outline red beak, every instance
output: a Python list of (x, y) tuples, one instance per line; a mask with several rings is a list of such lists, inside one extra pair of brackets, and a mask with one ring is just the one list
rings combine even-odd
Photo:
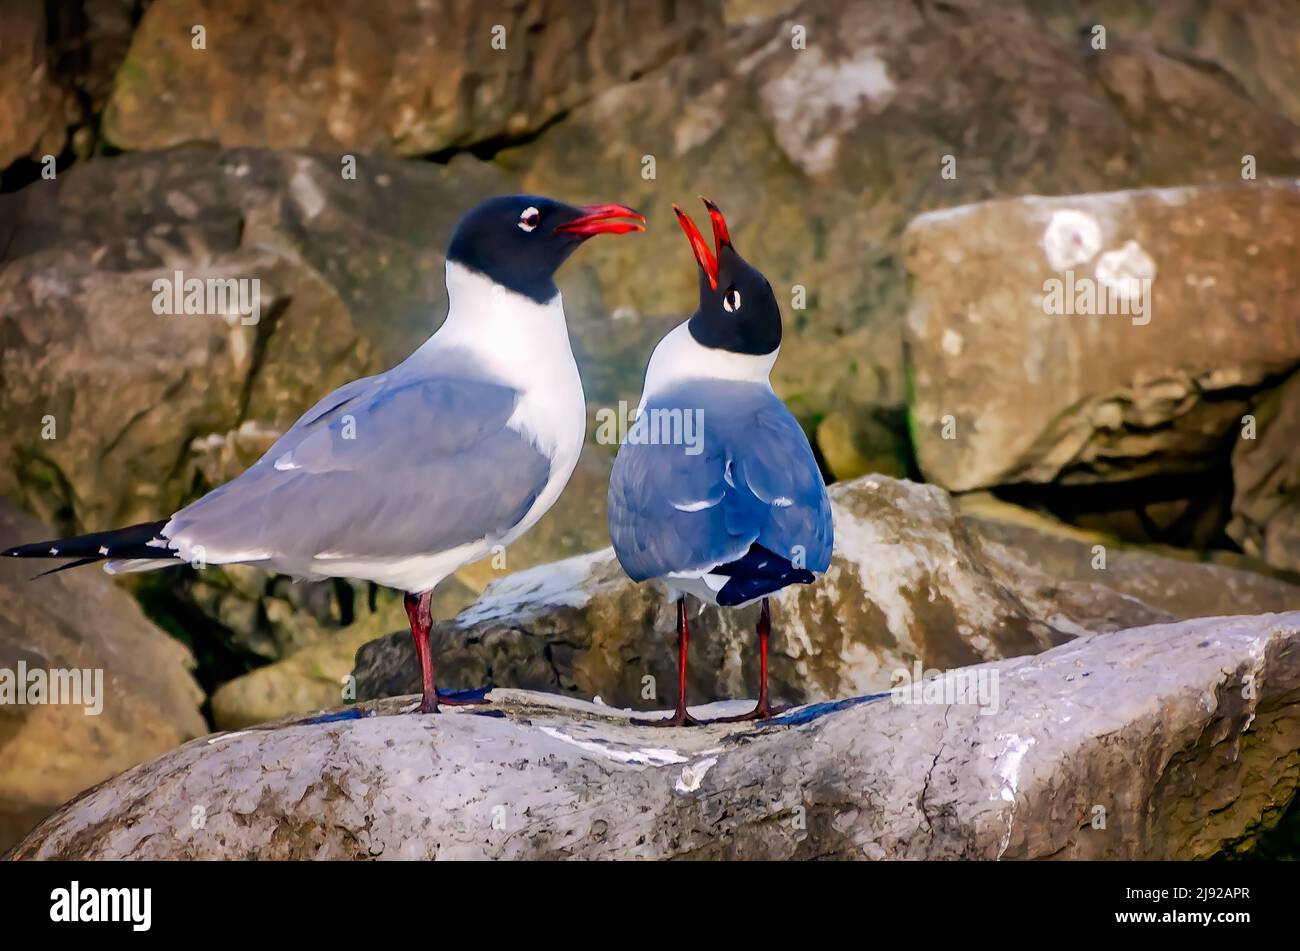
[(700, 198), (708, 210), (712, 223), (716, 256), (720, 258), (722, 246), (731, 247), (731, 241), (724, 216), (716, 204), (709, 199), (701, 195)]
[[(581, 207), (582, 216), (555, 228), (556, 232), (576, 234), (585, 238), (600, 234), (621, 234), (645, 230), (645, 218), (633, 209), (617, 204), (601, 204)], [(631, 218), (635, 221), (616, 220), (622, 218)]]
[[(713, 291), (717, 289), (719, 268), (717, 258), (690, 217), (674, 203), (673, 209), (691, 245), (697, 262), (707, 278)], [(719, 252), (724, 244), (730, 246), (730, 241), (725, 222), (716, 206), (704, 199), (713, 220), (715, 247)]]

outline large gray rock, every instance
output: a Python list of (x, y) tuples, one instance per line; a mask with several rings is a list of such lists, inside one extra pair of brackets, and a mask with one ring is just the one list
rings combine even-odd
[[(151, 4), (137, 30), (104, 118), (103, 134), (115, 147), (156, 150), (190, 140), (214, 141), (227, 146), (285, 147), (419, 155), (527, 137), (605, 88), (653, 70), (674, 55), (715, 40), (722, 24), (720, 0), (667, 4), (646, 0), (602, 0), (579, 4), (548, 0), (527, 3), (475, 0), (337, 2), (229, 0), (216, 8), (197, 0)], [(205, 48), (195, 50), (192, 31), (197, 24), (205, 28)]]
[[(890, 687), (898, 670), (948, 668), (1035, 652), (1083, 633), (1115, 630), (1194, 614), (1300, 609), (1300, 587), (1237, 569), (1114, 550), (1099, 570), (1092, 546), (1079, 543), (1044, 559), (1047, 534), (1040, 531), (1023, 538), (985, 530), (962, 515), (946, 492), (934, 486), (872, 476), (831, 487), (837, 549), (829, 572), (815, 585), (790, 588), (774, 597), (770, 679), (776, 698), (792, 702), (845, 697)], [(468, 687), (484, 684), (545, 690), (645, 709), (675, 699), (674, 611), (659, 586), (633, 584), (608, 549), (512, 575), (490, 586), (478, 602), (434, 632), (436, 657), (443, 686)], [(753, 694), (759, 676), (754, 624), (757, 608), (721, 610), (694, 603), (687, 697), (696, 702)], [(399, 630), (360, 649), (356, 669), (358, 696), (368, 699), (417, 691), (418, 669), (408, 633)]]
[[(17, 678), (20, 663), (30, 672), (62, 669), (101, 671), (102, 685), (94, 704), (18, 704), (19, 696), (0, 693), (0, 849), (16, 841), (41, 819), (77, 793), (147, 759), (151, 759), (208, 730), (198, 709), (204, 696), (190, 673), (194, 660), (187, 648), (148, 621), (132, 598), (98, 572), (69, 572), (31, 581), (40, 566), (14, 559), (0, 560), (0, 679)], [(0, 548), (48, 535), (50, 528), (0, 502)], [(87, 715), (87, 706), (101, 712)]]
[(625, 712), (540, 694), (498, 690), (488, 711), (464, 708), (437, 716), (395, 715), (404, 701), (385, 701), (327, 717), (201, 739), (96, 788), (48, 819), (10, 854), (17, 859), (242, 859), (623, 858), (788, 859), (815, 858), (1194, 859), (1243, 852), (1280, 817), (1296, 792), (1300, 721), (1300, 613), (1267, 616), (1203, 619), (1086, 637), (1042, 654), (967, 669), (964, 681), (931, 682), (926, 691), (805, 708), (769, 723), (666, 730), (631, 726)]
[[(907, 321), (912, 388), (911, 427), (920, 465), (927, 478), (955, 490), (1024, 482), (1086, 483), (1207, 472), (1223, 461), (1226, 447), (1241, 433), (1252, 395), (1300, 362), (1300, 279), (1294, 267), (1300, 223), (1300, 184), (1288, 179), (1226, 185), (993, 201), (920, 216), (908, 229), (908, 262), (915, 288)], [(1094, 313), (1086, 295), (1097, 292)]]

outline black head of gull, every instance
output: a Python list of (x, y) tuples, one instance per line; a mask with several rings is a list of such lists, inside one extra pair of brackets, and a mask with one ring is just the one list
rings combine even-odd
[(734, 248), (725, 219), (716, 204), (701, 196), (710, 214), (714, 239), (713, 253), (693, 221), (677, 205), (673, 205), (678, 221), (690, 242), (700, 270), (700, 304), (688, 323), (691, 336), (703, 346), (746, 355), (765, 355), (774, 352), (781, 343), (782, 326), (780, 310), (770, 285), (762, 273), (747, 262)]
[(535, 194), (492, 197), (475, 206), (458, 223), (448, 248), (447, 259), (486, 275), (496, 283), (542, 304), (552, 299), (558, 292), (553, 279), (554, 273), (583, 241), (597, 234), (618, 234), (644, 230), (644, 217), (627, 206), (612, 204), (575, 206)]

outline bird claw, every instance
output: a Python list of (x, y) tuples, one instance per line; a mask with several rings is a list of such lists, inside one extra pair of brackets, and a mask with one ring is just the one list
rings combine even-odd
[(666, 727), (679, 727), (702, 726), (706, 722), (697, 719), (684, 711), (680, 711), (671, 717), (667, 718), (646, 719), (642, 718), (634, 718), (630, 721), (632, 725), (661, 728)]
[(478, 688), (445, 691), (440, 689), (436, 690), (436, 698), (422, 698), (419, 704), (412, 711), (417, 714), (427, 714), (439, 712), (439, 706), (469, 706), (486, 705), (490, 703), (485, 695), (493, 688), (486, 686)]
[(759, 721), (770, 719), (791, 709), (790, 705), (784, 705), (772, 706), (763, 701), (752, 710), (747, 713), (728, 717), (717, 718), (703, 721), (707, 724), (720, 724)]

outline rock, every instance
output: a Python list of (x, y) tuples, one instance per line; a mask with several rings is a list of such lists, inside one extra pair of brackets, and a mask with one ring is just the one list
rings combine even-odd
[(135, 0), (79, 0), (75, 3), (43, 4), (34, 0), (16, 0), (0, 9), (0, 112), (0, 175), (4, 190), (12, 190), (49, 174), (44, 158), (52, 155), (60, 174), (72, 159), (87, 159), (95, 149), (98, 118), (107, 101), (113, 79), (129, 45), (138, 4)]
[(45, 154), (59, 155), (65, 145), (67, 133), (64, 92), (53, 79), (46, 57), (46, 27), (43, 5), (35, 0), (7, 4), (0, 11), (0, 104), (0, 172), (16, 159), (26, 157), (37, 161)]
[[(200, 0), (151, 4), (140, 23), (104, 117), (104, 137), (118, 149), (163, 149), (190, 140), (214, 141), (226, 146), (307, 148), (413, 156), (511, 141), (528, 137), (606, 87), (652, 71), (672, 56), (715, 38), (722, 25), (720, 0), (668, 5), (642, 0), (628, 4), (611, 0), (579, 5), (550, 0), (527, 4), (447, 0), (413, 5), (399, 0), (321, 5), (307, 0), (269, 4), (246, 0), (224, 3), (218, 11)], [(205, 28), (204, 48), (195, 49), (194, 25)]]
[[(1018, 559), (1054, 580), (1049, 591), (1059, 597), (1058, 585), (1098, 585), (1175, 618), (1274, 613), (1300, 609), (1300, 588), (1297, 575), (1274, 571), (1256, 559), (1225, 551), (1194, 552), (1165, 546), (1133, 546), (1100, 532), (1085, 531), (978, 492), (954, 497), (965, 523), (988, 543), (1008, 547)], [(1051, 619), (1050, 603), (1042, 616)]]
[[(830, 570), (816, 586), (790, 588), (774, 598), (770, 680), (774, 697), (788, 702), (844, 697), (892, 687), (899, 671), (954, 667), (1042, 650), (1082, 633), (1117, 630), (1205, 611), (1300, 607), (1300, 587), (1224, 568), (1148, 556), (1114, 554), (1108, 571), (1093, 571), (1091, 548), (1080, 544), (1049, 561), (1041, 556), (1046, 544), (992, 534), (963, 518), (947, 494), (937, 487), (873, 476), (830, 487), (836, 529), (836, 553)], [(607, 549), (512, 575), (488, 587), (480, 601), (434, 632), (435, 656), (443, 686), (465, 688), (484, 684), (550, 691), (640, 708), (675, 700), (674, 610), (659, 587), (631, 583)], [(688, 696), (697, 701), (752, 694), (758, 680), (754, 627), (757, 608), (723, 611), (694, 604)], [(360, 649), (355, 674), (361, 699), (405, 694), (418, 689), (418, 670), (408, 633), (397, 631)]]
[(1300, 185), (1281, 180), (1053, 198), (1031, 197), (993, 201), (920, 217), (908, 228), (908, 264), (915, 290), (907, 325), (913, 394), (911, 427), (921, 469), (929, 479), (956, 491), (1018, 482), (1079, 484), (1211, 471), (1241, 429), (1253, 395), (1300, 361), (1300, 285), (1293, 268), (1300, 217)]
[(818, 423), (815, 433), (815, 443), (827, 467), (836, 480), (844, 481), (875, 472), (896, 477), (908, 476), (910, 457), (910, 449), (898, 435), (901, 428), (867, 417), (855, 418), (844, 412), (836, 411), (827, 415)]
[[(136, 23), (147, 4), (138, 0), (78, 0), (73, 4), (47, 5), (49, 53), (55, 65), (55, 73), (64, 86), (73, 90), (82, 108), (81, 122), (97, 121), (108, 101), (119, 70), (130, 46)], [(88, 157), (88, 150), (79, 157)]]
[(1262, 395), (1250, 414), (1254, 417), (1253, 432), (1238, 439), (1232, 450), (1233, 489), (1232, 516), (1226, 531), (1248, 553), (1276, 567), (1300, 573), (1300, 450), (1296, 437), (1300, 430), (1300, 374), (1294, 374), (1277, 388)]
[[(791, 13), (739, 27), (726, 40), (682, 56), (642, 78), (606, 91), (527, 144), (494, 156), (531, 190), (563, 194), (581, 191), (616, 194), (647, 214), (650, 229), (635, 242), (611, 243), (596, 279), (607, 303), (627, 309), (621, 332), (654, 338), (696, 305), (696, 272), (667, 204), (704, 192), (725, 210), (738, 248), (767, 275), (785, 312), (785, 335), (773, 385), (809, 429), (836, 412), (850, 423), (846, 437), (864, 459), (890, 458), (901, 434), (878, 432), (879, 413), (901, 420), (908, 390), (902, 351), (903, 319), (910, 298), (901, 235), (914, 214), (1005, 195), (1070, 193), (1241, 179), (1243, 143), (1249, 143), (1261, 176), (1300, 174), (1300, 130), (1251, 97), (1229, 76), (1199, 69), (1149, 46), (1118, 44), (1101, 56), (1057, 35), (1053, 26), (1008, 4), (981, 0), (925, 5), (899, 0), (862, 4), (810, 0)], [(614, 399), (637, 400), (646, 350), (620, 374), (606, 370)], [(645, 260), (666, 262), (654, 281), (644, 280)], [(961, 62), (961, 83), (934, 82)], [(806, 48), (795, 48), (794, 27), (802, 27)]]
[[(1300, 613), (1203, 619), (1086, 637), (1041, 654), (982, 665), (926, 689), (802, 708), (761, 726), (735, 724), (663, 731), (629, 725), (626, 712), (542, 694), (494, 690), (491, 709), (463, 708), (437, 716), (392, 715), (407, 701), (380, 701), (334, 715), (197, 740), (85, 794), (45, 822), (9, 854), (14, 859), (270, 859), (595, 858), (799, 859), (808, 858), (1200, 859), (1242, 853), (1279, 820), (1296, 791), (1300, 762)], [(723, 713), (741, 704), (722, 704), (702, 713)], [(199, 829), (190, 820), (198, 807), (205, 818)]]
[(1300, 70), (1292, 43), (1297, 27), (1297, 9), (1289, 4), (1209, 3), (1194, 0), (1030, 0), (1024, 4), (1070, 40), (1090, 39), (1092, 26), (1100, 24), (1106, 27), (1108, 49), (1118, 43), (1142, 43), (1157, 47), (1162, 54), (1179, 60), (1203, 72), (1218, 73), (1236, 83), (1251, 99), (1300, 124)]
[[(185, 648), (147, 620), (134, 601), (99, 572), (68, 572), (32, 581), (39, 566), (12, 558), (0, 560), (0, 777), (0, 849), (18, 841), (37, 821), (80, 791), (208, 731), (198, 708), (204, 697), (190, 673), (194, 660)], [(54, 670), (98, 670), (102, 679), (78, 704), (20, 704), (15, 688), (20, 669), (49, 677)], [(48, 534), (49, 529), (6, 503), (0, 503), (0, 548)], [(99, 706), (99, 714), (85, 712)]]

